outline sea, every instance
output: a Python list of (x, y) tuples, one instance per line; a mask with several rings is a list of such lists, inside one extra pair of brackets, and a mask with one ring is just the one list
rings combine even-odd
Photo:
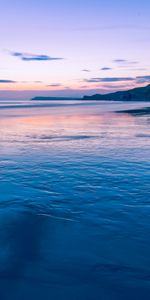
[(139, 300), (150, 300), (150, 115), (143, 113), (136, 114), (133, 110), (150, 106), (150, 102), (139, 102), (81, 101), (1, 101), (0, 100), (0, 299), (5, 300)]

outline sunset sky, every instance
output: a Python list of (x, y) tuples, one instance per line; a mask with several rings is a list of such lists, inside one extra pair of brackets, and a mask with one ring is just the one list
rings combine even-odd
[(6, 0), (0, 3), (0, 99), (24, 99), (39, 95), (60, 96), (79, 96), (87, 94), (102, 93), (144, 85), (150, 83), (150, 27), (149, 23), (150, 1), (146, 0), (141, 1), (133, 0), (119, 1), (121, 0), (78, 0), (74, 1), (66, 0), (58, 0), (54, 1), (50, 0), (28, 0), (24, 1), (16, 0)]

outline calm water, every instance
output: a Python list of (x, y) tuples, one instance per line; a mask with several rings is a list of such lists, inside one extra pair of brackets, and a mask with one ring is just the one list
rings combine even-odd
[(5, 300), (72, 300), (99, 300), (150, 299), (150, 148), (150, 116), (140, 116), (136, 117), (129, 114), (118, 114), (114, 111), (130, 108), (146, 106), (144, 104), (104, 103), (59, 102), (47, 103), (34, 102), (0, 101), (0, 299)]

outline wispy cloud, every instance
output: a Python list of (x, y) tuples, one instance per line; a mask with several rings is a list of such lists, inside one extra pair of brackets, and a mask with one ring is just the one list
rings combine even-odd
[(40, 54), (32, 54), (28, 53), (20, 52), (9, 51), (9, 53), (10, 55), (18, 58), (23, 61), (46, 61), (61, 60), (65, 58), (56, 57), (52, 57), (47, 55), (42, 54), (38, 55)]
[(0, 79), (0, 83), (16, 83), (16, 81), (12, 80), (10, 80)]
[(123, 59), (117, 59), (113, 60), (113, 62), (118, 63), (124, 63), (129, 62), (127, 60)]
[[(101, 78), (97, 77), (92, 78), (88, 79), (85, 79), (84, 82), (91, 83), (108, 83), (107, 87), (111, 87), (111, 83), (115, 83), (114, 84), (118, 82), (122, 82), (124, 85), (124, 82), (130, 82), (135, 84), (139, 84), (150, 83), (150, 75), (143, 75), (145, 76), (128, 77), (99, 77)], [(115, 86), (116, 88), (116, 85)]]
[(119, 59), (121, 58), (113, 60), (113, 63), (115, 63), (119, 65), (129, 65), (127, 66), (131, 65), (135, 65), (139, 63), (138, 61), (134, 61), (125, 59)]
[[(121, 84), (117, 83), (119, 84), (116, 83), (116, 84), (111, 83), (113, 84), (110, 83), (110, 84), (105, 83), (107, 84), (103, 84), (103, 88), (113, 90), (128, 89), (129, 89), (129, 85), (125, 84), (127, 83)], [(132, 89), (132, 84), (131, 87)]]
[(86, 79), (83, 81), (88, 82), (94, 83), (105, 82), (118, 82), (123, 81), (121, 82), (126, 81), (133, 81), (136, 79), (132, 77), (106, 77), (104, 78), (96, 78)]
[(82, 69), (83, 72), (90, 72), (90, 70), (88, 69)]
[(150, 75), (145, 75), (147, 76), (137, 76), (136, 79), (137, 83), (146, 83), (150, 82)]
[(104, 71), (112, 70), (112, 68), (108, 67), (104, 67), (100, 69)]
[(54, 83), (56, 84), (48, 84), (47, 87), (59, 87), (63, 85), (59, 83)]

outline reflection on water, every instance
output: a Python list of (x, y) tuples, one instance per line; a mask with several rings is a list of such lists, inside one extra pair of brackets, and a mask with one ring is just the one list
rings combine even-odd
[(36, 102), (32, 108), (28, 102), (21, 108), (11, 103), (7, 106), (1, 102), (0, 119), (0, 292), (1, 298), (6, 300), (35, 299), (39, 300), (60, 299), (68, 300), (73, 299), (93, 300), (98, 299), (149, 299), (150, 291), (150, 253), (150, 193), (149, 182), (150, 128), (149, 117), (145, 115), (136, 117), (130, 114), (117, 114), (116, 110), (139, 107), (143, 104), (107, 103), (88, 103), (83, 105), (75, 102), (51, 105), (46, 103), (38, 108)]

